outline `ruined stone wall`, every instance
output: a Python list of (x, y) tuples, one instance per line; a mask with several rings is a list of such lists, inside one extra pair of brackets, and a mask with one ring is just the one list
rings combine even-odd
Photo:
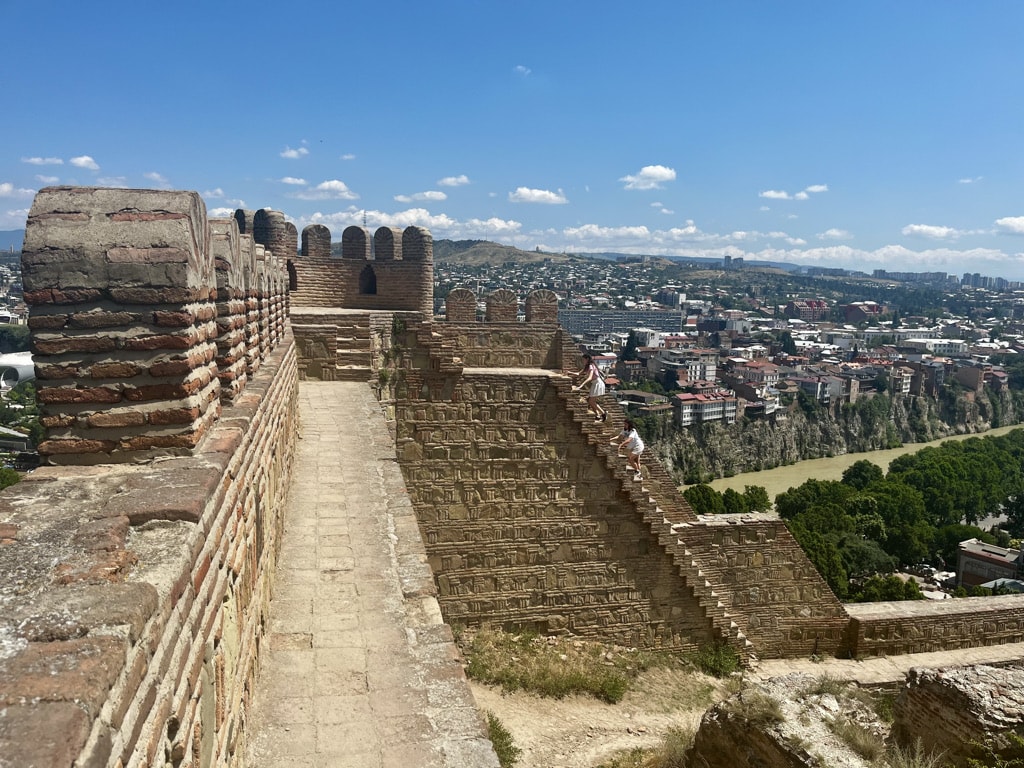
[(1024, 750), (1007, 739), (1008, 733), (1020, 736), (1024, 730), (1024, 667), (1019, 664), (1006, 667), (978, 666), (953, 666), (934, 669), (912, 668), (894, 706), (893, 738), (909, 747), (919, 743), (925, 750), (943, 753), (944, 760), (951, 766), (984, 765), (1015, 765), (1024, 757)]
[[(118, 398), (51, 398), (46, 413), (68, 418), (50, 427), (49, 440), (73, 442), (115, 440), (115, 448), (78, 446), (88, 460), (43, 467), (0, 493), (0, 751), (4, 764), (27, 766), (239, 765), (249, 695), (258, 666), (297, 431), (295, 346), (283, 314), (285, 303), (271, 295), (285, 287), (271, 254), (238, 231), (236, 222), (213, 226), (214, 245), (201, 200), (193, 193), (71, 188), (41, 190), (31, 213), (26, 253), (33, 295), (33, 342), (46, 376), (40, 390), (117, 393)], [(196, 383), (196, 412), (172, 433), (153, 417), (189, 395), (178, 389)], [(188, 438), (157, 446), (133, 438), (167, 433)], [(112, 412), (124, 425), (96, 418)], [(129, 393), (141, 389), (151, 396), (133, 398)], [(142, 421), (120, 418), (135, 410)]]
[(727, 605), (729, 614), (742, 624), (744, 632), (762, 658), (836, 655), (842, 647), (848, 618), (846, 612), (782, 521), (755, 515), (701, 516), (702, 524), (681, 529), (680, 533)]
[(430, 233), (421, 227), (409, 227), (402, 231), (381, 227), (372, 238), (368, 230), (354, 226), (346, 228), (342, 237), (342, 257), (331, 257), (329, 235), (321, 225), (311, 225), (302, 232), (303, 251), (289, 263), (295, 277), (289, 299), (294, 306), (381, 310), (405, 310), (421, 312), (428, 317), (433, 313), (433, 248)]
[(935, 601), (909, 601), (849, 604), (846, 608), (851, 617), (846, 643), (850, 655), (856, 658), (947, 650), (1011, 643), (1024, 642), (1024, 601), (1018, 596), (1002, 596)]

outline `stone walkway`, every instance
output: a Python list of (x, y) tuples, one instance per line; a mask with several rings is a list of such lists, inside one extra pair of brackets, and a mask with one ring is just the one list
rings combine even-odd
[(863, 686), (890, 686), (902, 683), (910, 669), (916, 667), (932, 668), (963, 665), (999, 665), (1024, 663), (1024, 643), (1016, 643), (954, 650), (883, 657), (873, 657), (862, 660), (847, 660), (828, 658), (818, 661), (803, 659), (764, 660), (757, 663), (750, 672), (755, 677), (763, 680), (800, 671), (817, 677), (828, 676), (838, 679), (855, 681)]
[(378, 403), (366, 383), (302, 381), (299, 388), (301, 429), (271, 613), (269, 648), (263, 651), (262, 670), (248, 727), (249, 733), (248, 768), (497, 768), (498, 762), (456, 656), (449, 629), (443, 624), (415, 518), (395, 456), (394, 445)]

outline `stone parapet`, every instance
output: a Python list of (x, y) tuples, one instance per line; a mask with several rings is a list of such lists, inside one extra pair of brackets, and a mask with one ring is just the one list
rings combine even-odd
[(845, 651), (855, 658), (935, 651), (1024, 642), (1024, 600), (1019, 596), (1009, 595), (937, 601), (908, 601), (850, 604), (845, 607), (850, 616)]
[(248, 364), (243, 374), (239, 360), (250, 361), (247, 345), (255, 345), (262, 360), (279, 338), (284, 321), (280, 313), (257, 317), (256, 338), (241, 334), (250, 321), (248, 305), (242, 320), (243, 300), (281, 307), (277, 294), (286, 286), (274, 267), (256, 263), (254, 280), (246, 276), (249, 254), (244, 252), (245, 241), (231, 220), (210, 227), (202, 200), (193, 192), (66, 187), (52, 187), (39, 191), (29, 215), (21, 259), (42, 423), (47, 433), (38, 450), (52, 463), (85, 464), (139, 460), (159, 455), (183, 455), (196, 448), (218, 417), (222, 401), (236, 398), (257, 366)]
[(0, 550), (0, 707), (0, 762), (14, 766), (60, 766), (237, 765), (243, 743), (246, 711), (258, 665), (296, 436), (296, 362), (294, 345), (289, 335), (268, 358), (261, 372), (227, 408), (191, 456), (133, 465), (43, 467), (0, 493), (0, 520), (5, 534)]

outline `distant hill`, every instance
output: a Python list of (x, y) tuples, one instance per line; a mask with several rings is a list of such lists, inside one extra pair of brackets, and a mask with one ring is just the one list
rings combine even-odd
[(525, 251), (514, 247), (483, 240), (463, 240), (457, 241), (442, 239), (433, 242), (434, 261), (441, 263), (446, 262), (473, 265), (497, 265), (509, 262), (522, 263), (535, 263), (549, 260), (560, 262), (568, 261), (574, 257), (561, 254), (533, 251)]
[(5, 251), (9, 251), (13, 245), (14, 251), (20, 251), (22, 247), (26, 230), (22, 229), (20, 230), (4, 231), (0, 231), (0, 250)]

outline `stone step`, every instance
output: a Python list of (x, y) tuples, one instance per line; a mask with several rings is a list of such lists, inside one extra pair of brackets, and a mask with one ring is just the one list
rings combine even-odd
[(353, 365), (365, 367), (369, 367), (372, 356), (370, 350), (337, 349), (335, 356), (336, 361), (339, 366), (349, 366)]
[(347, 365), (338, 365), (335, 369), (335, 380), (340, 381), (356, 381), (363, 382), (371, 380), (373, 371), (369, 366)]

